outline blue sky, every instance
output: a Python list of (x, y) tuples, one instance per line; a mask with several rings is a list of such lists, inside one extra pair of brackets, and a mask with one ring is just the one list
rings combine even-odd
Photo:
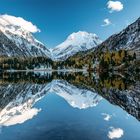
[[(80, 31), (78, 30), (96, 33), (103, 41), (111, 35), (121, 30), (129, 24), (136, 20), (140, 15), (140, 0), (111, 0), (114, 1), (119, 1), (123, 6), (123, 8), (111, 10), (111, 6), (110, 9), (107, 4), (109, 0), (0, 0), (0, 13), (22, 17), (26, 20), (30, 21), (38, 27), (41, 31), (40, 33), (36, 33), (35, 36), (49, 47), (54, 47), (65, 40), (70, 33)], [(105, 26), (104, 19), (107, 26)]]

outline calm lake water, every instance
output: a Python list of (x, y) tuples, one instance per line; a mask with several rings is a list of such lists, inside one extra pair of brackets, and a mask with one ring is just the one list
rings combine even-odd
[(22, 73), (1, 73), (0, 76), (0, 140), (107, 140), (111, 139), (128, 140), (140, 140), (140, 92), (139, 77), (126, 74), (124, 75), (120, 74), (102, 75), (90, 73), (47, 73), (43, 72), (39, 73)]

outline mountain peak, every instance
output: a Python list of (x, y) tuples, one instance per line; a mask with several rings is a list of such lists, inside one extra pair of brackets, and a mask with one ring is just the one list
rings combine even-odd
[(69, 35), (67, 39), (67, 40), (72, 41), (74, 40), (75, 43), (80, 43), (80, 44), (84, 43), (88, 40), (91, 39), (92, 40), (93, 39), (97, 41), (101, 42), (96, 34), (90, 33), (83, 31), (77, 31), (79, 32), (75, 32)]
[(90, 33), (83, 31), (77, 31), (79, 32), (75, 32), (69, 35), (65, 41), (57, 46), (52, 50), (53, 58), (55, 60), (63, 59), (64, 60), (71, 56), (80, 51), (85, 51), (89, 49), (94, 48), (102, 42), (98, 37), (96, 34)]
[(78, 37), (86, 37), (90, 35), (98, 37), (97, 36), (96, 34), (89, 33), (85, 31), (77, 31), (79, 32), (74, 32), (70, 35), (69, 35), (68, 39), (74, 39)]

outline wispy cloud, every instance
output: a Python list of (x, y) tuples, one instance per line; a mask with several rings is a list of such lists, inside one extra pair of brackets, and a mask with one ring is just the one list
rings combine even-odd
[(111, 127), (111, 131), (108, 132), (108, 137), (111, 139), (121, 138), (124, 134), (124, 132), (121, 128), (117, 128)]
[(33, 33), (41, 31), (37, 28), (36, 24), (35, 26), (32, 22), (26, 20), (21, 17), (17, 17), (5, 14), (4, 15), (0, 15), (0, 20), (1, 18), (4, 22), (2, 23), (6, 25), (2, 25), (5, 26), (11, 24), (19, 26), (28, 31)]
[(104, 24), (100, 25), (104, 27), (107, 26), (108, 26), (112, 24), (110, 20), (107, 18), (103, 20)]
[(123, 10), (124, 6), (123, 5), (120, 1), (115, 1), (109, 0), (107, 4), (108, 9), (110, 9), (110, 13), (111, 13), (115, 11), (119, 12), (119, 11)]

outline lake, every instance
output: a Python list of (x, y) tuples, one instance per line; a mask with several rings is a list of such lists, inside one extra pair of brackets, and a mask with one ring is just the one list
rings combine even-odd
[(48, 73), (43, 71), (41, 72), (17, 72), (9, 73), (11, 72), (0, 73), (0, 139), (3, 140), (70, 140), (107, 140), (111, 139), (128, 140), (140, 140), (140, 84), (138, 75), (130, 75), (127, 73), (121, 73), (105, 74), (78, 72), (80, 73), (70, 72), (60, 72)]

